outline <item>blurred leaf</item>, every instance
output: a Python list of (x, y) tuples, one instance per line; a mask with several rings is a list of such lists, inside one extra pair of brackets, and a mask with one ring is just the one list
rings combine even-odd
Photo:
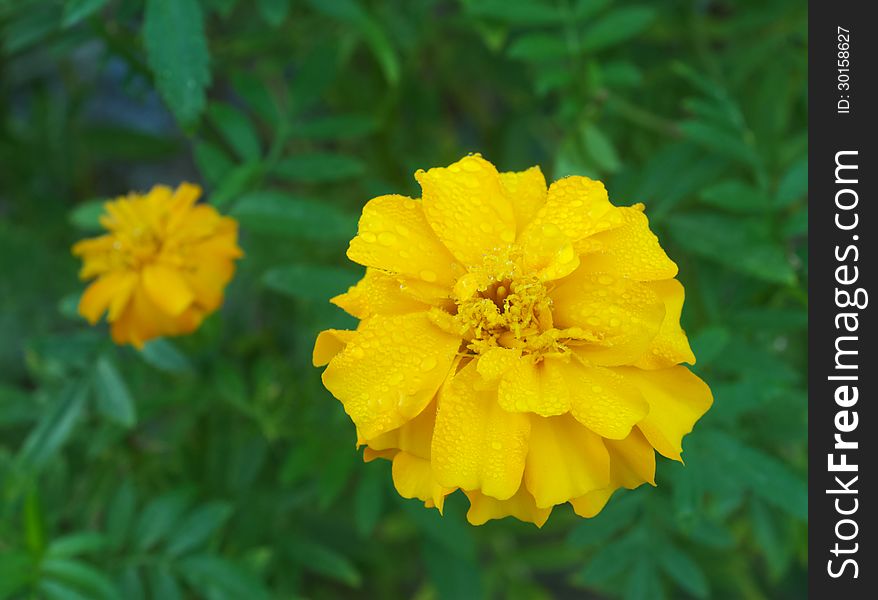
[[(130, 566), (123, 569), (122, 573), (117, 580), (117, 588), (119, 588), (121, 595), (125, 600), (146, 600), (146, 590), (141, 575), (140, 569), (134, 566)], [(164, 598), (168, 597), (173, 598), (173, 592), (168, 596), (156, 594), (155, 598)]]
[(346, 214), (327, 204), (292, 196), (286, 193), (274, 190), (264, 190), (256, 192), (251, 192), (239, 198), (230, 212), (245, 230), (261, 233), (275, 234), (310, 240), (330, 240), (341, 241), (350, 239), (356, 230), (356, 217)]
[(107, 545), (107, 538), (100, 533), (92, 531), (84, 531), (57, 538), (51, 542), (46, 552), (48, 556), (59, 558), (69, 558), (100, 551), (104, 549)]
[(143, 28), (143, 34), (148, 62), (154, 74), (157, 88), (180, 122), (186, 124), (193, 123), (198, 119), (205, 106), (205, 88), (211, 81), (208, 48), (200, 6), (197, 0), (147, 0)]
[(289, 12), (290, 4), (290, 0), (258, 0), (258, 6), (260, 14), (268, 25), (274, 27), (278, 27), (286, 18)]
[(310, 119), (296, 126), (294, 132), (296, 136), (306, 139), (319, 140), (332, 140), (356, 138), (370, 134), (377, 129), (377, 124), (374, 118), (370, 116), (349, 114)]
[(22, 466), (31, 472), (35, 472), (47, 463), (67, 440), (71, 434), (76, 423), (83, 411), (87, 397), (87, 387), (80, 382), (66, 385), (38, 423), (25, 440), (20, 451), (18, 458)]
[(588, 154), (594, 161), (601, 170), (611, 173), (619, 169), (620, 165), (620, 161), (614, 145), (606, 135), (594, 124), (588, 124), (583, 129), (583, 140), (585, 148)]
[(362, 576), (353, 564), (343, 555), (330, 548), (315, 542), (303, 540), (295, 540), (288, 543), (285, 547), (285, 551), (292, 561), (306, 570), (328, 577), (351, 587), (360, 587), (362, 580)]
[(48, 577), (70, 585), (89, 598), (100, 599), (115, 599), (120, 597), (114, 583), (99, 571), (87, 563), (71, 559), (48, 557), (41, 562), (41, 569), (44, 577)]
[(656, 17), (656, 12), (653, 8), (646, 6), (632, 6), (617, 9), (594, 21), (585, 31), (582, 36), (581, 52), (597, 52), (613, 46), (636, 36), (649, 26)]
[(232, 507), (224, 502), (214, 502), (200, 507), (193, 511), (176, 527), (165, 548), (165, 553), (169, 556), (175, 556), (183, 554), (200, 547), (218, 528), (222, 526), (232, 513)]
[(112, 361), (108, 356), (104, 355), (99, 358), (95, 364), (94, 379), (94, 386), (96, 393), (98, 410), (106, 417), (124, 427), (129, 428), (136, 423), (136, 414), (135, 403), (125, 382)]
[(727, 180), (711, 186), (702, 191), (700, 195), (703, 202), (709, 205), (724, 209), (734, 213), (755, 214), (773, 210), (777, 208), (766, 195), (755, 188), (739, 180)]
[(527, 33), (516, 39), (510, 46), (507, 52), (510, 57), (531, 61), (541, 61), (561, 58), (567, 55), (570, 51), (564, 39), (555, 34), (543, 33)]
[(188, 494), (182, 491), (176, 491), (161, 496), (151, 501), (144, 507), (137, 520), (133, 540), (137, 548), (141, 550), (147, 550), (168, 536), (177, 527), (181, 515), (189, 503)]
[(757, 165), (760, 160), (755, 148), (736, 135), (728, 132), (713, 125), (702, 121), (689, 121), (680, 125), (680, 128), (686, 136), (691, 141), (716, 154), (749, 165)]
[(195, 589), (199, 591), (204, 595), (212, 596), (211, 591), (219, 592), (223, 598), (235, 599), (242, 598), (253, 600), (268, 599), (268, 593), (258, 581), (237, 565), (223, 558), (212, 555), (199, 555), (181, 559), (178, 564), (178, 568), (184, 579)]
[(792, 557), (784, 544), (782, 534), (779, 527), (780, 519), (773, 515), (768, 507), (763, 502), (755, 501), (751, 503), (751, 511), (750, 518), (753, 530), (755, 541), (758, 545), (759, 550), (764, 554), (772, 577), (779, 578), (785, 571)]
[(223, 208), (230, 202), (244, 193), (253, 182), (259, 178), (262, 173), (263, 167), (262, 163), (258, 162), (239, 164), (227, 172), (219, 181), (216, 185), (214, 192), (209, 199), (211, 203), (218, 208)]
[(22, 591), (23, 588), (29, 584), (33, 574), (33, 561), (31, 556), (26, 552), (14, 550), (4, 550), (0, 552), (0, 598), (17, 598), (16, 593)]
[(311, 154), (301, 154), (281, 160), (274, 168), (274, 173), (280, 178), (295, 182), (317, 183), (347, 179), (361, 175), (365, 169), (363, 164), (357, 159), (343, 155), (326, 153), (313, 153)]
[(222, 149), (215, 145), (204, 141), (196, 141), (193, 147), (194, 158), (199, 171), (206, 182), (213, 186), (218, 185), (226, 174), (234, 167), (234, 162)]
[(792, 164), (788, 170), (783, 175), (778, 185), (777, 192), (777, 201), (780, 206), (786, 206), (804, 197), (808, 189), (808, 161), (807, 156)]
[(472, 560), (453, 552), (449, 552), (430, 541), (424, 541), (421, 545), (423, 556), (423, 561), (426, 566), (432, 582), (438, 591), (439, 598), (451, 600), (462, 598), (480, 598), (484, 596), (481, 574), (478, 565)]
[(140, 352), (141, 357), (149, 364), (163, 371), (180, 374), (192, 371), (193, 367), (188, 358), (182, 353), (177, 348), (173, 343), (166, 339), (162, 338), (157, 338), (145, 343)]
[(662, 570), (683, 589), (690, 594), (698, 598), (705, 598), (709, 596), (709, 587), (707, 578), (702, 570), (689, 554), (670, 544), (664, 544), (658, 557)]
[(306, 265), (291, 265), (270, 269), (263, 277), (263, 282), (269, 288), (298, 299), (316, 301), (326, 301), (331, 297), (344, 292), (360, 278), (361, 274), (353, 270), (334, 267), (325, 267)]
[(374, 530), (382, 513), (384, 501), (384, 494), (383, 490), (385, 474), (375, 468), (366, 468), (361, 471), (354, 499), (354, 515), (357, 531), (364, 538), (370, 536)]
[(65, 27), (70, 27), (77, 24), (84, 19), (98, 11), (106, 5), (108, 0), (67, 0), (65, 3), (62, 24)]
[(259, 137), (249, 118), (239, 109), (229, 104), (218, 102), (210, 102), (207, 113), (209, 119), (229, 145), (243, 161), (254, 161), (259, 159), (261, 152)]
[(629, 576), (626, 578), (627, 582), (623, 596), (624, 600), (660, 600), (665, 597), (656, 568), (652, 560), (646, 559), (640, 559), (635, 565)]
[(730, 337), (729, 331), (723, 327), (709, 327), (698, 332), (690, 341), (693, 352), (696, 357), (696, 364), (700, 367), (709, 364), (721, 355), (723, 349), (729, 341)]
[(678, 244), (692, 252), (736, 270), (766, 281), (784, 284), (792, 284), (795, 280), (795, 274), (780, 244), (770, 239), (768, 233), (763, 227), (763, 223), (752, 220), (736, 219), (708, 213), (677, 214), (669, 219), (670, 230)]
[(130, 482), (126, 480), (117, 488), (107, 509), (106, 526), (106, 532), (114, 547), (121, 547), (133, 529), (136, 504), (136, 498), (134, 489)]
[(78, 229), (88, 232), (97, 232), (103, 229), (99, 221), (99, 217), (104, 213), (104, 208), (105, 200), (94, 200), (78, 204), (69, 214), (69, 220), (72, 225)]
[(152, 592), (152, 598), (164, 600), (182, 600), (183, 596), (178, 583), (176, 579), (168, 567), (160, 563), (152, 567), (148, 571), (148, 576), (149, 586)]
[(522, 25), (529, 26), (560, 23), (564, 21), (566, 14), (550, 3), (539, 0), (526, 0), (515, 2), (509, 2), (502, 0), (476, 0), (465, 3), (467, 12), (473, 16), (489, 18), (515, 25)]
[(96, 600), (93, 596), (82, 593), (76, 589), (55, 581), (47, 579), (44, 579), (39, 582), (39, 591), (42, 593), (41, 597), (47, 600)]

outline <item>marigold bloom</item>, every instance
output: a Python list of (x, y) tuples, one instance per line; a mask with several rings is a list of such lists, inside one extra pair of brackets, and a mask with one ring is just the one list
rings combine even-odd
[(459, 488), (470, 498), (469, 522), (476, 524), (510, 515), (542, 526), (555, 505), (570, 502), (579, 516), (596, 516), (616, 489), (654, 483), (655, 451), (680, 461), (681, 439), (713, 403), (709, 387), (680, 363), (695, 361), (679, 319), (685, 294), (674, 265), (650, 231), (643, 204), (621, 208), (611, 204), (603, 184), (585, 177), (566, 177), (548, 187), (538, 166), (519, 173), (502, 173), (477, 154), (446, 167), (416, 172), (423, 199), (386, 195), (367, 202), (347, 256), (368, 268), (361, 282), (331, 301), (362, 321), (356, 331), (327, 330), (318, 335), (313, 356), (315, 366), (328, 365), (321, 378), (355, 423), (365, 459), (391, 459), (394, 484), (401, 495), (441, 509), (446, 495)]
[(234, 260), (243, 255), (237, 244), (237, 221), (220, 215), (211, 205), (195, 204), (201, 194), (201, 187), (183, 182), (176, 190), (159, 184), (143, 195), (133, 193), (106, 203), (100, 223), (109, 233), (75, 243), (72, 252), (84, 260), (79, 277), (84, 280), (94, 279), (82, 295), (78, 309), (80, 314), (94, 325), (106, 311), (113, 340), (119, 344), (130, 343), (137, 347), (155, 337), (185, 334), (196, 330), (203, 319), (222, 304), (224, 288), (234, 273)]

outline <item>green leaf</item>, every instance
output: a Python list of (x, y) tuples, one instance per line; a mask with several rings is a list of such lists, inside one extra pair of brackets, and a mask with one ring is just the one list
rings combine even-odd
[(80, 592), (76, 589), (55, 581), (47, 579), (44, 579), (39, 582), (39, 590), (43, 593), (39, 596), (48, 600), (96, 600), (90, 595), (86, 595)]
[(754, 539), (760, 552), (765, 556), (772, 578), (779, 579), (787, 569), (792, 556), (788, 548), (780, 526), (783, 522), (777, 515), (773, 515), (770, 509), (762, 502), (754, 500), (751, 505), (750, 519), (753, 531)]
[(713, 185), (703, 190), (700, 195), (701, 199), (704, 203), (733, 213), (750, 214), (758, 214), (774, 210), (776, 207), (770, 198), (764, 193), (752, 186), (740, 180), (728, 180)]
[(633, 554), (633, 550), (638, 542), (634, 536), (629, 534), (624, 537), (613, 541), (600, 547), (596, 554), (591, 557), (582, 571), (578, 574), (578, 580), (588, 585), (601, 584), (615, 577), (629, 569), (636, 558)]
[(259, 159), (261, 152), (259, 137), (248, 116), (236, 107), (225, 103), (217, 102), (211, 102), (208, 108), (207, 115), (212, 124), (220, 133), (223, 138), (243, 161), (254, 161)]
[(173, 343), (166, 339), (162, 338), (157, 338), (145, 343), (143, 347), (140, 351), (140, 355), (146, 362), (154, 367), (166, 372), (178, 374), (190, 372), (194, 369), (189, 360)]
[(566, 16), (558, 7), (544, 1), (527, 1), (509, 2), (505, 0), (478, 0), (466, 3), (466, 11), (473, 16), (488, 18), (511, 24), (529, 26), (562, 23)]
[(470, 557), (447, 551), (430, 540), (424, 540), (421, 545), (422, 559), (427, 568), (431, 581), (438, 591), (439, 598), (448, 599), (471, 598), (484, 598), (482, 577), (477, 562)]
[(114, 583), (104, 574), (85, 562), (63, 558), (46, 557), (41, 563), (41, 570), (44, 577), (54, 579), (69, 585), (91, 598), (98, 599), (114, 599), (120, 597)]
[(226, 174), (234, 168), (234, 161), (228, 156), (224, 150), (217, 146), (208, 142), (200, 141), (196, 141), (193, 147), (194, 160), (203, 179), (212, 186), (218, 185)]
[(683, 589), (697, 598), (706, 598), (709, 594), (709, 587), (707, 578), (699, 565), (685, 552), (669, 544), (664, 544), (658, 556), (659, 562), (663, 571)]
[(218, 208), (223, 208), (233, 200), (244, 193), (263, 173), (263, 164), (259, 162), (239, 164), (229, 171), (217, 184), (215, 190), (209, 199), (211, 203)]
[(30, 583), (33, 576), (33, 558), (28, 552), (15, 550), (9, 551), (5, 550), (0, 553), (0, 598), (19, 598), (17, 594)]
[(637, 561), (629, 575), (626, 578), (626, 583), (623, 596), (624, 600), (662, 600), (664, 597), (664, 592), (654, 562), (650, 558), (644, 557)]
[(585, 30), (582, 36), (581, 51), (586, 52), (597, 52), (613, 46), (635, 37), (648, 27), (656, 17), (655, 9), (645, 6), (632, 6), (615, 10), (597, 20)]
[(178, 563), (178, 570), (186, 581), (196, 590), (209, 597), (213, 596), (209, 591), (219, 591), (225, 598), (246, 598), (250, 600), (268, 599), (268, 594), (261, 583), (237, 565), (223, 558), (212, 555), (199, 555), (182, 559)]
[(343, 555), (328, 547), (318, 543), (306, 540), (295, 540), (285, 546), (285, 551), (292, 561), (307, 570), (345, 584), (351, 587), (359, 587), (362, 582), (362, 577), (354, 565)]
[(61, 392), (56, 400), (25, 440), (20, 451), (18, 458), (22, 466), (29, 471), (36, 471), (46, 464), (69, 438), (77, 421), (82, 413), (88, 396), (87, 391), (87, 386), (81, 383), (69, 383)]
[(98, 532), (92, 531), (84, 531), (57, 538), (51, 542), (47, 550), (47, 555), (56, 558), (69, 558), (100, 551), (106, 547), (108, 542), (107, 537)]
[(341, 241), (350, 239), (356, 230), (356, 217), (343, 213), (329, 204), (297, 197), (276, 190), (265, 190), (249, 193), (239, 198), (230, 212), (231, 216), (237, 219), (243, 229), (254, 232), (280, 235), (316, 241), (327, 240)]
[(71, 27), (93, 14), (102, 8), (107, 4), (108, 0), (67, 0), (64, 7), (64, 12), (62, 20), (62, 26), (66, 28)]
[(114, 547), (118, 548), (123, 545), (132, 529), (134, 522), (136, 503), (135, 491), (130, 481), (125, 480), (117, 489), (107, 509), (106, 532)]
[(384, 490), (383, 486), (384, 476), (380, 469), (374, 467), (362, 469), (354, 498), (354, 520), (358, 533), (365, 538), (371, 535), (375, 528), (381, 515), (384, 502)]
[(697, 332), (691, 339), (691, 346), (699, 367), (709, 364), (719, 357), (730, 339), (730, 333), (725, 327), (709, 327)]
[(98, 411), (112, 421), (129, 428), (136, 423), (136, 411), (134, 401), (126, 384), (112, 360), (105, 354), (96, 361), (94, 373), (94, 386), (96, 393)]
[(583, 129), (582, 133), (584, 146), (586, 151), (600, 169), (606, 172), (612, 173), (618, 170), (620, 166), (620, 161), (616, 150), (611, 140), (594, 124), (587, 124)]
[(777, 242), (771, 239), (763, 221), (739, 219), (713, 214), (689, 213), (669, 217), (669, 229), (679, 245), (692, 252), (740, 272), (772, 283), (791, 284), (795, 282), (795, 273), (782, 246)]
[(176, 527), (165, 548), (165, 554), (172, 556), (182, 555), (200, 546), (228, 519), (232, 512), (232, 508), (228, 503), (220, 502), (214, 502), (198, 508), (185, 517), (180, 524)]
[(273, 27), (278, 27), (286, 18), (289, 12), (290, 4), (290, 0), (258, 0), (258, 6), (260, 14), (267, 24)]
[(104, 208), (105, 200), (93, 200), (77, 205), (69, 214), (69, 222), (75, 227), (80, 230), (88, 232), (97, 232), (103, 229), (99, 221), (99, 217), (104, 213)]
[(168, 567), (162, 564), (157, 564), (148, 570), (148, 577), (149, 587), (152, 592), (151, 597), (157, 600), (182, 600), (183, 595), (179, 585), (176, 579)]
[(708, 442), (713, 453), (721, 461), (730, 475), (738, 476), (752, 492), (768, 503), (795, 517), (803, 520), (807, 518), (808, 501), (807, 486), (804, 480), (790, 470), (784, 463), (760, 450), (746, 445), (730, 435), (716, 431), (704, 432), (702, 438)]
[(148, 63), (154, 75), (157, 88), (179, 121), (184, 124), (192, 124), (198, 119), (205, 106), (205, 89), (211, 79), (208, 48), (201, 9), (198, 0), (147, 0), (143, 28), (143, 33)]
[(337, 140), (361, 137), (374, 132), (377, 128), (376, 120), (370, 116), (348, 114), (334, 116), (314, 118), (295, 126), (294, 133), (297, 137), (314, 140)]
[(780, 206), (787, 206), (800, 199), (806, 195), (808, 188), (808, 159), (805, 157), (793, 163), (780, 179), (777, 190), (777, 201)]
[(313, 153), (309, 154), (302, 154), (284, 159), (278, 162), (273, 171), (276, 176), (282, 179), (295, 182), (316, 183), (337, 181), (359, 176), (365, 172), (364, 165), (357, 159), (339, 154), (323, 153)]
[(177, 525), (182, 514), (189, 502), (187, 493), (180, 491), (175, 491), (156, 498), (146, 505), (137, 521), (133, 540), (137, 548), (141, 550), (147, 550), (168, 536)]
[(745, 141), (737, 134), (728, 132), (724, 129), (702, 121), (687, 121), (679, 126), (684, 135), (694, 143), (720, 156), (752, 166), (758, 165), (761, 161), (755, 147)]
[(269, 288), (297, 299), (313, 301), (326, 301), (331, 297), (344, 292), (361, 277), (361, 273), (350, 269), (324, 266), (302, 265), (289, 265), (270, 269), (263, 277), (263, 283)]
[(535, 62), (558, 59), (566, 56), (570, 53), (570, 49), (563, 37), (553, 34), (539, 32), (526, 34), (516, 39), (507, 50), (509, 57)]

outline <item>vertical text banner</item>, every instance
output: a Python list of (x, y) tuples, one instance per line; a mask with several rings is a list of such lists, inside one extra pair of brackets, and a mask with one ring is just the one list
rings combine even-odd
[(872, 598), (878, 586), (874, 521), (878, 435), (878, 412), (875, 408), (878, 371), (873, 344), (877, 343), (874, 312), (871, 304), (878, 258), (874, 239), (878, 232), (874, 203), (878, 200), (877, 129), (872, 115), (878, 108), (874, 73), (878, 65), (878, 40), (872, 3), (844, 0), (832, 2), (812, 0), (809, 5), (809, 516), (809, 585), (812, 598)]

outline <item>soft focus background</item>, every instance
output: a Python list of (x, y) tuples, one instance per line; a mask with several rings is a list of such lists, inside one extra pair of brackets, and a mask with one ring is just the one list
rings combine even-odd
[[(451, 0), (0, 0), (0, 598), (62, 599), (477, 598), (805, 598), (806, 522), (806, 5), (792, 0), (675, 0), (666, 2)], [(684, 443), (686, 466), (659, 459), (657, 487), (618, 493), (599, 517), (586, 521), (559, 507), (543, 530), (511, 519), (472, 528), (464, 520), (467, 502), (459, 492), (448, 500), (445, 517), (396, 496), (387, 462), (363, 464), (342, 406), (323, 389), (309, 356), (316, 331), (354, 323), (326, 301), (356, 280), (361, 271), (343, 257), (363, 203), (382, 193), (418, 194), (413, 171), (447, 164), (477, 150), (506, 171), (540, 164), (549, 179), (579, 173), (603, 179), (617, 205), (642, 201), (688, 292), (683, 320), (699, 360), (695, 370), (712, 385), (717, 402)], [(81, 285), (69, 245), (94, 232), (101, 199), (184, 179), (202, 184), (211, 203), (240, 220), (244, 258), (221, 311), (191, 337), (153, 342), (142, 352), (111, 345), (104, 325), (92, 329), (74, 313)]]

